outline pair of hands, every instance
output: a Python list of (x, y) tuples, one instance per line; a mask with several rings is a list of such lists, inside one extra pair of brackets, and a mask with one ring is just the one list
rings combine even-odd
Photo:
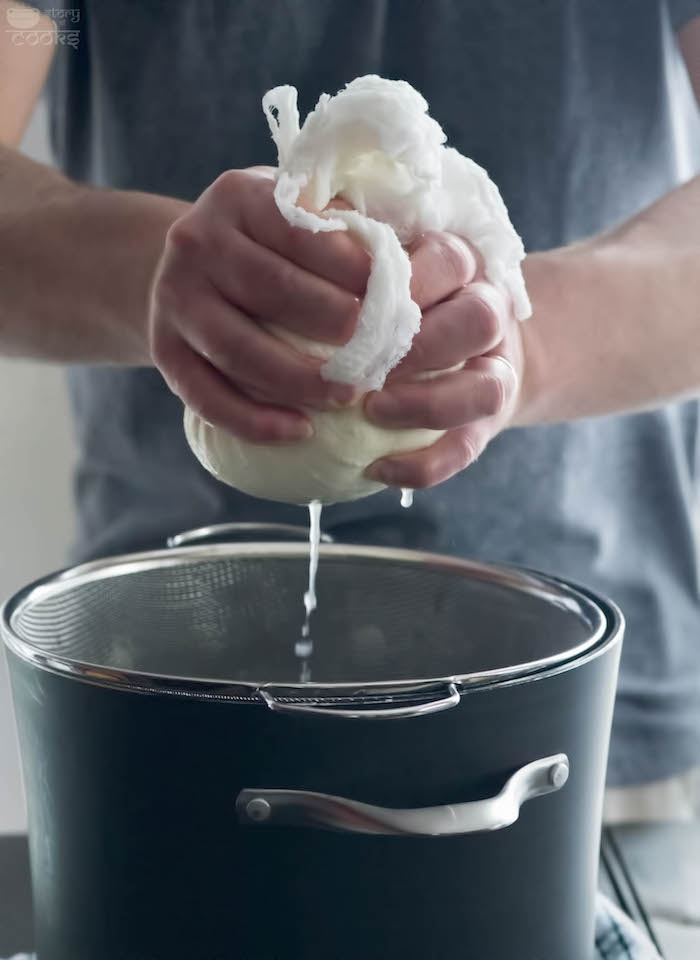
[[(311, 423), (303, 411), (338, 409), (358, 401), (356, 388), (322, 379), (322, 361), (303, 355), (271, 334), (261, 325), (270, 322), (313, 340), (342, 346), (353, 334), (370, 269), (369, 256), (348, 233), (316, 234), (290, 226), (278, 211), (273, 197), (274, 179), (264, 167), (224, 172), (170, 229), (152, 288), (149, 334), (151, 355), (172, 391), (206, 421), (247, 440), (261, 443), (292, 442), (311, 436)], [(459, 238), (439, 232), (418, 237), (409, 251), (412, 265), (411, 295), (423, 311), (422, 323), (409, 354), (391, 373), (383, 389), (363, 397), (366, 418), (383, 427), (447, 430), (444, 436), (424, 450), (382, 458), (368, 468), (370, 476), (393, 487), (423, 488), (443, 481), (472, 463), (494, 435), (508, 425), (516, 406), (523, 365), (521, 334), (508, 300), (484, 279), (478, 254)], [(445, 370), (463, 363), (463, 369), (426, 380), (416, 380), (423, 372)]]

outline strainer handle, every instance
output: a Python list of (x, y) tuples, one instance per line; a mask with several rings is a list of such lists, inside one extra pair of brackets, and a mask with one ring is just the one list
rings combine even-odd
[(286, 790), (245, 789), (237, 796), (236, 807), (239, 821), (243, 824), (283, 826), (312, 827), (348, 833), (392, 836), (455, 836), (506, 828), (518, 819), (521, 805), (528, 800), (560, 790), (569, 778), (569, 762), (565, 753), (546, 757), (524, 765), (509, 777), (498, 794), (487, 799), (432, 807), (397, 809), (365, 804), (342, 797), (304, 791)]
[(458, 705), (460, 701), (460, 691), (455, 683), (448, 683), (447, 694), (440, 698), (398, 707), (382, 707), (374, 709), (349, 709), (325, 707), (312, 703), (288, 703), (280, 701), (264, 688), (259, 688), (258, 692), (269, 708), (277, 712), (313, 715), (326, 715), (337, 717), (355, 719), (395, 719), (415, 717), (439, 712)]
[[(199, 543), (205, 543), (213, 539), (224, 536), (233, 539), (247, 540), (261, 534), (267, 537), (274, 535), (295, 536), (302, 540), (308, 540), (310, 531), (306, 526), (280, 523), (246, 522), (233, 522), (213, 525), (187, 530), (167, 538), (167, 547), (172, 548)], [(333, 537), (326, 533), (321, 533), (321, 543), (334, 543)]]

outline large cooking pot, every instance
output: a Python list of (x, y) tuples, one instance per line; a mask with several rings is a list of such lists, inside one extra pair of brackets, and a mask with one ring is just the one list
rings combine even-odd
[(297, 543), (259, 543), (181, 547), (91, 563), (44, 579), (13, 596), (2, 612), (28, 801), (39, 960), (591, 960), (602, 796), (623, 620), (614, 605), (584, 590), (535, 573), (398, 550), (322, 545), (311, 681), (300, 684), (294, 645), (302, 623), (309, 549)]

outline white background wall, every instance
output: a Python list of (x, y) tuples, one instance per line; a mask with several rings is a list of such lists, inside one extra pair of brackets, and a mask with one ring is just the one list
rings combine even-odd
[[(65, 564), (66, 551), (72, 537), (73, 519), (70, 485), (70, 474), (74, 451), (62, 370), (51, 366), (0, 359), (0, 596), (4, 601), (10, 593), (30, 580)], [(7, 674), (4, 656), (0, 653), (0, 833), (22, 831), (26, 825)], [(25, 151), (40, 160), (48, 161), (44, 104), (38, 108), (23, 145)]]

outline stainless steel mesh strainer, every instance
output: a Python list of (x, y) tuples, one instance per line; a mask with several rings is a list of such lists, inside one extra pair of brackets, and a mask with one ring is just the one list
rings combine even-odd
[(70, 673), (94, 683), (192, 696), (288, 703), (377, 701), (414, 697), (429, 688), (515, 678), (576, 657), (604, 635), (607, 621), (600, 607), (578, 590), (542, 576), (445, 557), (370, 547), (322, 546), (317, 591), (320, 604), (312, 619), (313, 682), (301, 685), (294, 647), (304, 618), (302, 599), (308, 572), (308, 547), (302, 544), (256, 543), (199, 546), (120, 557), (81, 566), (27, 587), (6, 605), (1, 623), (7, 645), (20, 656), (50, 670)]

